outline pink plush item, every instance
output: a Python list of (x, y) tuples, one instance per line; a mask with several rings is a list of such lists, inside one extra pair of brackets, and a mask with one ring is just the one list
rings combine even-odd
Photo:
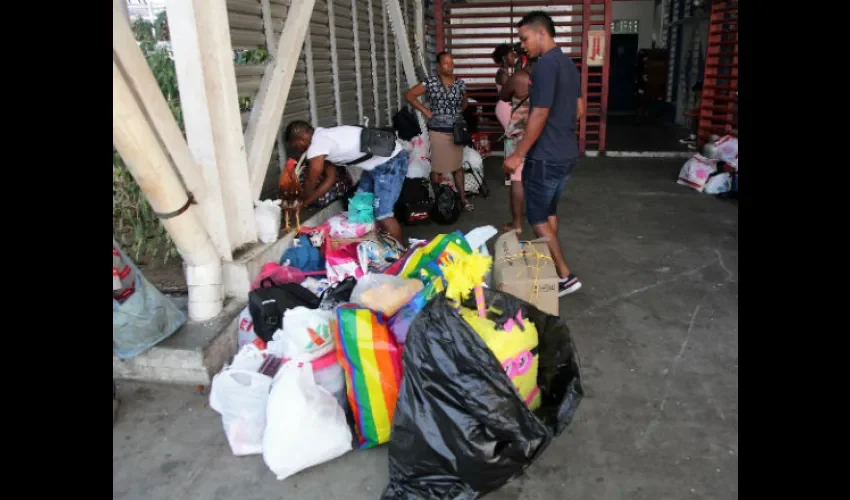
[(284, 266), (271, 262), (264, 265), (260, 273), (251, 284), (250, 290), (254, 290), (260, 287), (264, 280), (270, 279), (273, 284), (278, 285), (289, 283), (301, 283), (305, 280), (307, 276), (312, 276), (325, 275), (326, 271), (320, 271), (304, 272), (297, 268), (290, 266)]

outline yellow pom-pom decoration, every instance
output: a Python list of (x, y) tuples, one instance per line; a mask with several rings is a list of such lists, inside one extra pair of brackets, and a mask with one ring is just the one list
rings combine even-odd
[(454, 301), (458, 302), (469, 297), (474, 287), (481, 285), (492, 263), (492, 257), (482, 255), (476, 250), (470, 254), (456, 256), (440, 266), (447, 284), (446, 297)]

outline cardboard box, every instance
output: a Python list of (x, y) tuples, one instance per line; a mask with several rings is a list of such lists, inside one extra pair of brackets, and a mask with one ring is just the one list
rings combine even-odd
[(555, 316), (559, 316), (558, 276), (545, 239), (540, 239), (526, 242), (522, 250), (516, 232), (510, 231), (496, 239), (492, 279), (494, 288), (502, 291), (534, 305), (542, 311)]

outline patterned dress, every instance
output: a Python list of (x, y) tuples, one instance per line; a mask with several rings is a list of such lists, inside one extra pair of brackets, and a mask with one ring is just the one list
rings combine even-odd
[(445, 86), (438, 76), (430, 76), (423, 82), (432, 116), (428, 123), (431, 148), (431, 168), (433, 173), (444, 174), (451, 173), (462, 168), (463, 158), (463, 146), (454, 144), (453, 137), (453, 125), (458, 118), (462, 118), (462, 106), (466, 88), (464, 80), (456, 79), (450, 87)]
[(462, 116), (463, 97), (466, 90), (465, 82), (461, 79), (456, 79), (450, 87), (445, 86), (439, 76), (428, 76), (423, 83), (431, 112), (433, 117), (428, 123), (428, 129), (451, 133), (456, 119)]
[(516, 110), (512, 112), (509, 124), (505, 134), (512, 139), (516, 143), (520, 142), (524, 136), (524, 133), (527, 125), (529, 113), (529, 101), (527, 98), (521, 105), (517, 106), (523, 99), (523, 98), (512, 97), (512, 111), (514, 107)]

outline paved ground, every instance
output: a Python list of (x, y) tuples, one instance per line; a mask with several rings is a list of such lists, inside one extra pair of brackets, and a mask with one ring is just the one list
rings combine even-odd
[[(737, 499), (738, 493), (738, 360), (737, 205), (696, 193), (674, 183), (681, 162), (600, 158), (583, 160), (561, 204), (562, 221), (561, 236), (569, 264), (585, 283), (582, 291), (561, 300), (561, 311), (571, 327), (582, 359), (586, 396), (571, 427), (529, 468), (527, 476), (486, 497), (495, 500), (592, 499)], [(113, 433), (113, 496), (117, 499), (377, 499), (387, 482), (386, 448), (354, 452), (279, 483), (258, 456), (235, 459), (229, 452), (218, 415), (206, 407), (207, 397), (196, 389), (122, 384), (118, 390), (123, 401)], [(491, 200), (476, 200), (478, 210), (459, 224), (462, 229), (507, 220), (506, 192), (493, 169)], [(412, 232), (411, 236), (425, 236), (443, 228), (431, 226)]]

